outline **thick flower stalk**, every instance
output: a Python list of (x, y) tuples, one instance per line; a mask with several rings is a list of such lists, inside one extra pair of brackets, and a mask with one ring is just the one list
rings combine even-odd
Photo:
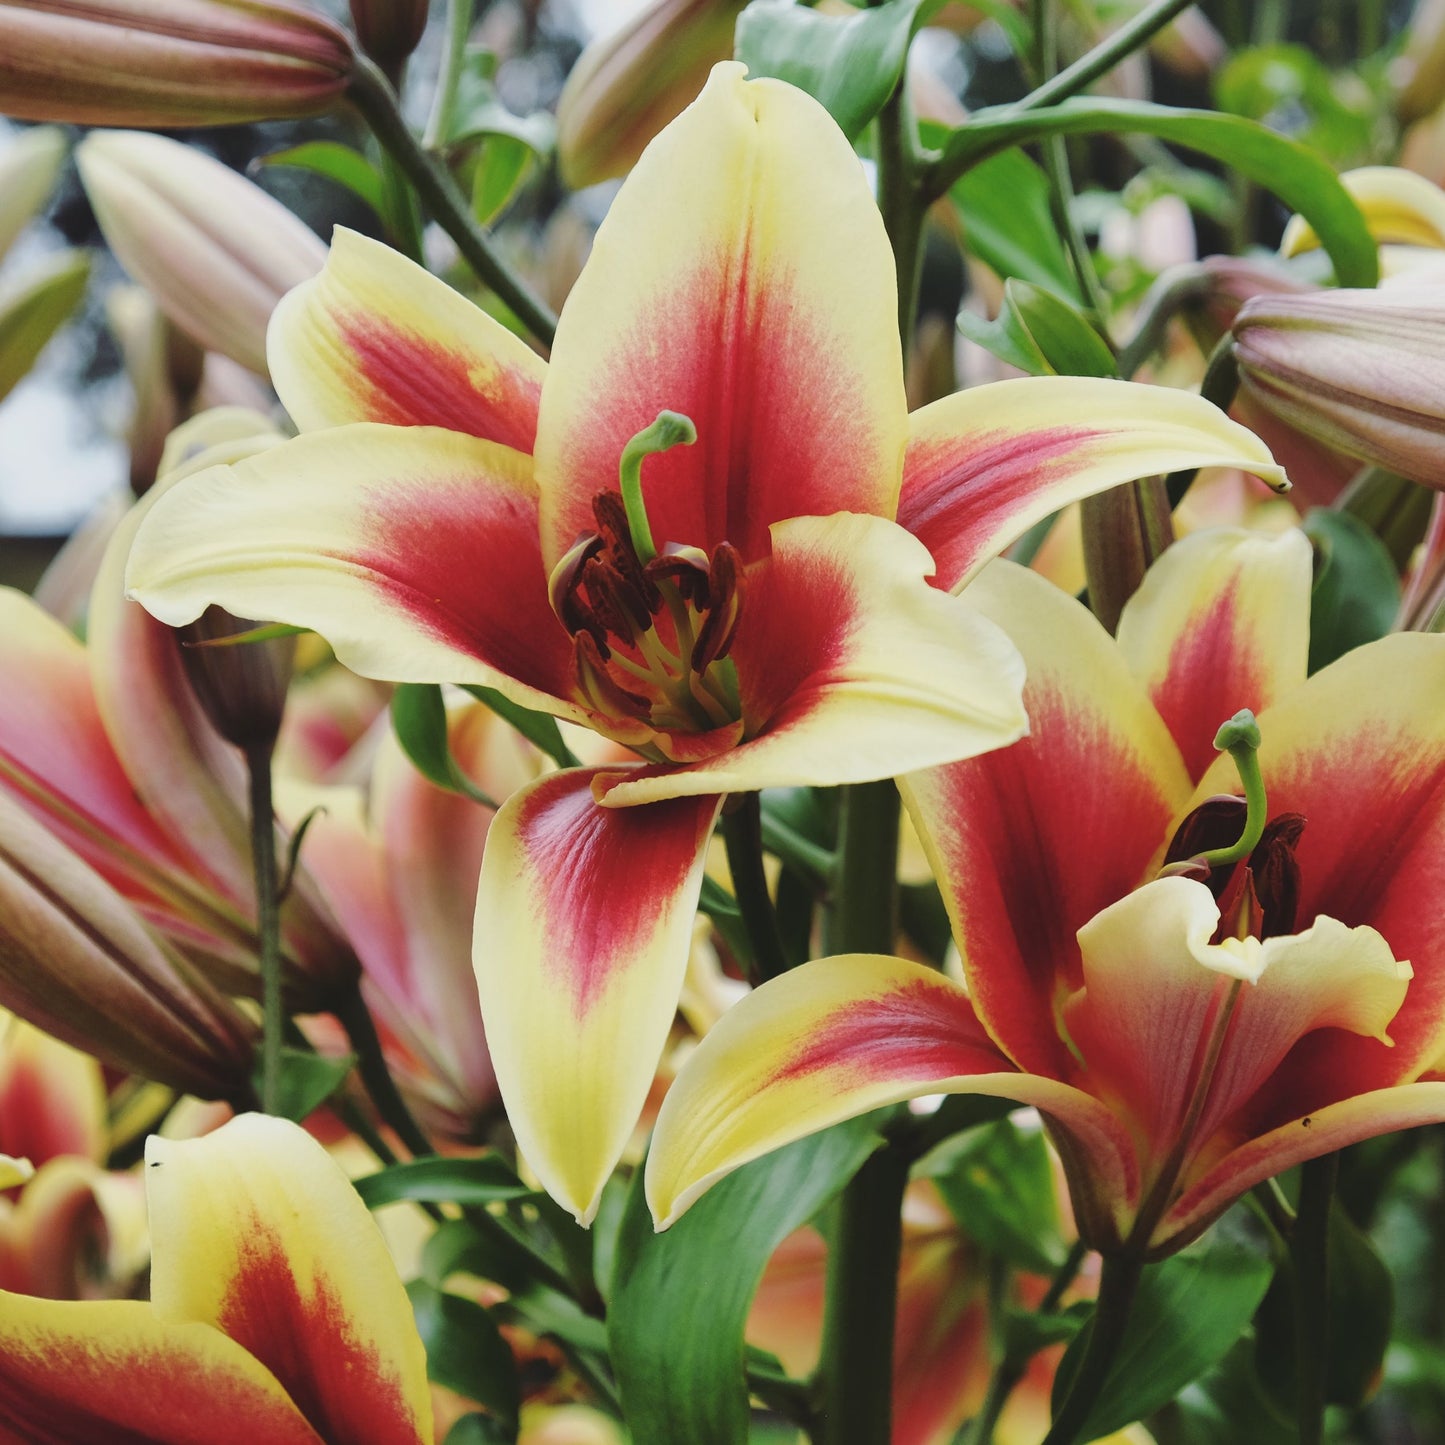
[(425, 1358), (406, 1294), (378, 1229), (345, 1177), (320, 1145), (294, 1123), (246, 1114), (201, 1139), (173, 1142), (154, 1137), (147, 1142), (145, 1176), (154, 1244), (150, 1300), (66, 1303), (0, 1294), (0, 1430), (8, 1437), (54, 1445), (78, 1439), (124, 1439), (140, 1445), (194, 1445), (264, 1441), (274, 1445), (432, 1445), (432, 1412)]
[[(1298, 532), (1269, 542), (1244, 534), (1199, 533), (1170, 548), (1124, 613), (1116, 645), (1079, 605), (1027, 571), (1000, 563), (974, 586), (979, 605), (1014, 637), (1027, 661), (1031, 737), (1008, 751), (908, 776), (904, 796), (929, 849), (952, 917), (968, 989), (903, 960), (856, 955), (812, 962), (745, 998), (698, 1047), (663, 1105), (648, 1166), (648, 1198), (663, 1227), (731, 1167), (819, 1127), (893, 1101), (941, 1091), (998, 1095), (1040, 1108), (1060, 1149), (1083, 1237), (1100, 1250), (1160, 1255), (1182, 1246), (1255, 1182), (1361, 1139), (1445, 1117), (1445, 1084), (1425, 1081), (1442, 1059), (1443, 924), (1435, 901), (1445, 830), (1439, 782), (1445, 775), (1445, 639), (1402, 634), (1365, 646), (1305, 680), (1310, 548)], [(1213, 720), (1256, 708), (1263, 740), (1246, 810), (1233, 758), (1209, 759)]]
[(388, 679), (482, 684), (614, 740), (638, 760), (551, 774), (512, 797), (493, 823), (479, 887), (476, 977), (500, 1086), (522, 1150), (550, 1192), (585, 1220), (630, 1134), (675, 1013), (708, 838), (724, 794), (783, 784), (850, 784), (1003, 746), (1024, 732), (1018, 657), (996, 626), (952, 595), (986, 557), (1065, 501), (1138, 475), (1214, 460), (1280, 477), (1262, 444), (1197, 398), (1156, 389), (1054, 378), (977, 391), (906, 415), (891, 248), (854, 152), (824, 110), (801, 91), (721, 64), (697, 102), (657, 138), (617, 197), (563, 314), (548, 364), (433, 279), (376, 245), (342, 233), (324, 273), (281, 303), (270, 337), (271, 373), (303, 436), (238, 468), (191, 477), (159, 502), (139, 533), (128, 572), (132, 594), (165, 621), (184, 623), (209, 605), (316, 628), (355, 671)]
[(237, 123), (317, 114), (329, 108), (345, 91), (355, 59), (346, 34), (316, 11), (269, 0), (103, 0), (79, 4), (60, 0), (5, 0), (0, 6), (0, 112), (20, 119), (163, 128)]

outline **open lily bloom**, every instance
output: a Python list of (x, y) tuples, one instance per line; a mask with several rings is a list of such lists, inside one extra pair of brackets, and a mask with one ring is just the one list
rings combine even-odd
[[(522, 1150), (548, 1190), (585, 1220), (632, 1129), (675, 1010), (707, 840), (723, 794), (775, 785), (856, 783), (1001, 747), (1024, 733), (1019, 657), (996, 627), (948, 591), (981, 560), (1065, 500), (1141, 474), (1216, 461), (1279, 477), (1262, 444), (1196, 398), (1152, 388), (1052, 378), (956, 397), (907, 417), (891, 252), (860, 163), (826, 112), (802, 91), (720, 64), (697, 102), (657, 137), (615, 200), (544, 362), (433, 278), (361, 238), (339, 235), (325, 271), (277, 308), (268, 349), (273, 379), (304, 435), (237, 468), (190, 478), (157, 504), (137, 538), (128, 576), (133, 595), (167, 622), (189, 621), (207, 605), (316, 628), (355, 671), (392, 679), (483, 684), (633, 748), (638, 762), (546, 776), (499, 812), (479, 884), (477, 981), (501, 1089)], [(628, 446), (666, 410), (690, 418), (698, 440), (640, 461)]]
[[(1441, 1059), (1445, 942), (1437, 885), (1445, 842), (1445, 639), (1403, 634), (1360, 648), (1305, 681), (1310, 554), (1302, 535), (1199, 534), (1169, 549), (1128, 606), (1116, 645), (1081, 606), (1031, 573), (1000, 562), (971, 594), (1014, 638), (1027, 660), (1031, 737), (1011, 750), (907, 777), (904, 796), (929, 849), (953, 919), (968, 991), (922, 966), (872, 955), (819, 960), (765, 985), (728, 1014), (685, 1065), (662, 1110), (648, 1167), (649, 1202), (664, 1227), (726, 1171), (789, 1140), (892, 1101), (943, 1091), (1011, 1097), (1042, 1110), (1065, 1163), (1082, 1233), (1094, 1246), (1167, 1252), (1184, 1244), (1254, 1182), (1360, 1139), (1445, 1117), (1445, 1083), (1420, 1081)], [(1213, 870), (1212, 889), (1192, 876), (1156, 876), (1163, 862), (1240, 835), (1239, 807), (1205, 800), (1240, 787), (1230, 759), (1206, 760), (1208, 732), (1241, 707), (1258, 708), (1270, 822), (1247, 864)]]
[(123, 1439), (136, 1445), (195, 1445), (262, 1441), (274, 1445), (432, 1445), (432, 1410), (423, 1351), (406, 1294), (377, 1227), (344, 1176), (318, 1143), (296, 1125), (276, 1118), (245, 1114), (199, 1140), (148, 1140), (145, 1171), (154, 1247), (150, 1302), (58, 1302), (0, 1293), (0, 1435), (35, 1443)]

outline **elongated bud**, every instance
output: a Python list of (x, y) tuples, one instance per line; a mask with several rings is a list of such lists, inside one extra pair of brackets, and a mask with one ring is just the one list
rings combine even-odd
[(1244, 394), (1273, 416), (1327, 446), (1429, 486), (1445, 487), (1445, 288), (1343, 290), (1253, 299), (1242, 308), (1233, 328), (1233, 349)]
[(428, 12), (428, 0), (350, 0), (350, 14), (361, 48), (389, 75), (394, 75), (419, 43), (425, 28)]
[(355, 59), (346, 33), (321, 15), (274, 0), (60, 0), (7, 0), (0, 8), (0, 112), (22, 119), (161, 128), (226, 124), (317, 114), (329, 108), (345, 91)]
[(590, 43), (571, 72), (557, 104), (558, 154), (563, 179), (574, 189), (627, 173), (650, 140), (698, 95), (714, 63), (727, 59), (733, 54), (733, 30), (744, 0), (655, 0), (622, 28)]
[(19, 234), (41, 209), (48, 197), (66, 153), (67, 144), (64, 132), (49, 126), (33, 128), (10, 143), (0, 156), (0, 260)]
[(245, 750), (273, 747), (280, 727), (295, 648), (294, 636), (233, 643), (225, 640), (255, 630), (260, 624), (237, 617), (212, 605), (198, 619), (179, 630), (183, 666), (192, 689), (216, 730), (229, 742)]
[(81, 176), (107, 241), (129, 273), (153, 295), (161, 309), (194, 341), (265, 374), (265, 330), (275, 305), (286, 291), (317, 274), (326, 260), (326, 248), (310, 228), (260, 188), (212, 158), (178, 142), (141, 132), (92, 133), (76, 150)]
[(1445, 99), (1445, 0), (1418, 0), (1409, 24), (1403, 51), (1393, 67), (1393, 78), (1397, 86), (1396, 111), (1401, 122), (1407, 125), (1431, 114)]

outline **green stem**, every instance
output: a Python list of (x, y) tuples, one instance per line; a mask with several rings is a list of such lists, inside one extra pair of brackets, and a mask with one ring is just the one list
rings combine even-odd
[(1169, 503), (1163, 480), (1156, 477), (1122, 485), (1083, 500), (1080, 507), (1083, 551), (1090, 609), (1111, 634), (1116, 630), (1125, 603), (1137, 591), (1147, 571), (1174, 539)]
[(436, 83), (436, 91), (422, 141), (427, 150), (434, 151), (444, 145), (451, 129), (465, 53), (466, 43), (471, 30), (474, 11), (473, 0), (449, 0), (444, 48)]
[(257, 904), (257, 926), (263, 1014), (261, 1108), (267, 1114), (279, 1113), (281, 1097), (281, 1054), (285, 1024), (282, 978), (276, 847), (271, 768), (272, 744), (255, 744), (244, 752), (249, 779), (250, 836)]
[(380, 1117), (394, 1132), (414, 1157), (428, 1156), (436, 1152), (412, 1116), (390, 1073), (374, 1023), (358, 985), (343, 991), (335, 1009), (336, 1016), (343, 1027), (357, 1056), (360, 1077)]
[(1140, 306), (1133, 334), (1120, 348), (1118, 354), (1118, 374), (1126, 380), (1131, 379), (1144, 363), (1161, 348), (1171, 321), (1178, 313), (1204, 298), (1210, 287), (1209, 275), (1198, 265), (1188, 264), (1171, 269), (1150, 289)]
[(895, 785), (890, 779), (875, 783), (857, 784), (844, 788), (840, 799), (839, 842), (832, 902), (825, 940), (828, 953), (892, 952), (897, 920), (896, 864), (899, 833), (899, 801)]
[(894, 255), (898, 287), (898, 321), (900, 342), (905, 365), (911, 348), (917, 308), (924, 219), (928, 204), (922, 180), (915, 123), (905, 84), (901, 83), (879, 113), (876, 127), (877, 149), (878, 201)]
[(1082, 1429), (1105, 1384), (1125, 1331), (1143, 1269), (1142, 1250), (1127, 1250), (1103, 1257), (1098, 1298), (1089, 1322), (1083, 1352), (1067, 1395), (1044, 1440), (1042, 1445), (1072, 1445)]
[(1328, 1342), (1330, 1324), (1328, 1252), (1329, 1220), (1338, 1174), (1338, 1154), (1332, 1154), (1307, 1162), (1302, 1168), (1299, 1201), (1290, 1247), (1294, 1279), (1296, 1410), (1299, 1445), (1319, 1445), (1323, 1438)]
[(733, 890), (752, 949), (754, 986), (784, 973), (788, 966), (764, 869), (760, 801), (757, 792), (731, 795), (723, 815), (723, 833)]
[(448, 234), (479, 279), (489, 286), (538, 340), (550, 347), (555, 334), (556, 317), (501, 257), (471, 211), (448, 171), (420, 145), (401, 115), (395, 95), (381, 71), (365, 57), (359, 57), (348, 94), (380, 142), (408, 178), (424, 206)]

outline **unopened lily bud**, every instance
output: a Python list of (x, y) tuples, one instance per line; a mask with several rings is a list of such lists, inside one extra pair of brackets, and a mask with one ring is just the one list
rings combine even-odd
[(328, 109), (347, 88), (355, 58), (346, 33), (319, 13), (271, 0), (7, 0), (0, 7), (0, 112), (22, 119), (162, 128), (239, 123), (316, 114)]
[(650, 140), (697, 97), (714, 64), (732, 56), (734, 24), (743, 7), (743, 0), (655, 0), (619, 30), (593, 41), (584, 51), (565, 84), (557, 106), (557, 145), (562, 178), (574, 189), (623, 175), (630, 169)]
[(1445, 287), (1400, 288), (1392, 290), (1334, 290), (1302, 295), (1257, 298), (1244, 305), (1233, 327), (1233, 350), (1244, 395), (1279, 420), (1331, 448), (1429, 486), (1445, 489)]
[(1319, 289), (1311, 283), (1295, 276), (1280, 262), (1268, 259), (1212, 255), (1197, 263), (1190, 269), (1198, 275), (1200, 284), (1197, 296), (1184, 310), (1184, 318), (1196, 342), (1206, 356), (1231, 328), (1245, 302), (1259, 296), (1306, 294)]
[(248, 751), (257, 748), (273, 748), (282, 720), (295, 647), (294, 635), (246, 642), (225, 641), (262, 625), (236, 616), (212, 605), (196, 621), (179, 629), (182, 662), (191, 688), (218, 734), (234, 745)]
[(64, 132), (46, 125), (29, 130), (10, 143), (0, 155), (0, 260), (4, 256), (16, 238), (40, 210), (49, 196), (67, 149)]
[(150, 291), (163, 311), (197, 343), (265, 374), (265, 332), (272, 311), (283, 293), (319, 272), (327, 256), (325, 245), (299, 218), (257, 186), (214, 159), (180, 143), (147, 133), (94, 132), (76, 150), (81, 176), (106, 239), (131, 276)]
[(1410, 21), (1403, 51), (1394, 68), (1394, 77), (1398, 86), (1396, 109), (1400, 121), (1407, 125), (1433, 113), (1445, 98), (1445, 0), (1419, 0)]
[(114, 1065), (186, 1092), (238, 1101), (247, 1098), (255, 1027), (157, 940), (131, 906), (93, 870), (12, 800), (0, 796), (0, 1004), (54, 1036)]
[(428, 13), (428, 0), (350, 0), (350, 14), (361, 48), (389, 74), (394, 74), (416, 48), (424, 31)]

